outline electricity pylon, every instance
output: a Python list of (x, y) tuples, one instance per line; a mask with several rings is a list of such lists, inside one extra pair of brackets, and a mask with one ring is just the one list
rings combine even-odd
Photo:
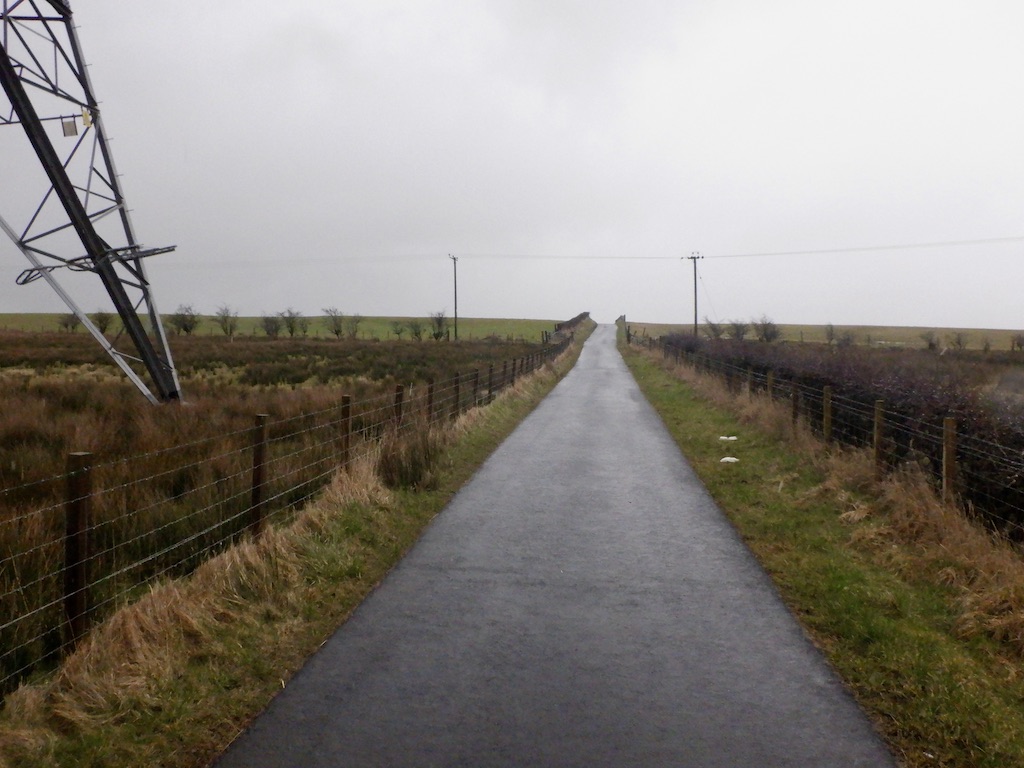
[[(17, 228), (0, 214), (0, 226), (32, 265), (16, 278), (20, 286), (43, 278), (151, 402), (180, 400), (180, 384), (142, 260), (175, 248), (144, 248), (137, 241), (114, 163), (67, 0), (0, 0), (0, 83), (10, 105), (0, 102), (0, 155), (6, 155), (5, 167), (15, 166), (19, 151), (27, 157), (20, 171), (4, 171), (0, 182), (6, 194), (16, 190), (20, 202), (30, 202), (20, 213)], [(75, 272), (98, 277), (118, 314), (131, 347), (119, 337), (112, 342), (93, 324), (58, 277), (69, 283)], [(38, 174), (40, 165), (46, 178), (39, 177), (38, 197), (31, 188), (30, 155), (23, 143), (14, 148), (16, 125), (20, 125), (35, 156), (31, 169)]]

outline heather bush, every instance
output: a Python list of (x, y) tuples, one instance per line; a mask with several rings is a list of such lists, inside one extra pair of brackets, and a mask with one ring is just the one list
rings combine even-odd
[[(89, 337), (82, 335), (6, 333), (0, 346), (0, 576), (0, 694), (61, 649), (64, 511), (66, 455), (72, 451), (92, 452), (91, 595), (101, 616), (135, 595), (148, 580), (186, 573), (245, 535), (251, 503), (254, 415), (267, 414), (266, 499), (271, 516), (287, 516), (320, 491), (337, 471), (342, 458), (342, 394), (351, 397), (350, 457), (366, 452), (384, 436), (378, 460), (383, 477), (394, 487), (429, 487), (444, 445), (427, 421), (452, 413), (455, 372), (462, 372), (461, 407), (472, 399), (470, 371), (478, 371), (477, 383), (486, 381), (487, 367), (539, 351), (538, 345), (487, 340), (442, 344), (325, 339), (178, 335), (173, 345), (187, 403), (155, 407), (143, 398)], [(406, 384), (407, 429), (394, 432), (394, 386)], [(427, 381), (437, 381), (432, 413), (427, 415)]]

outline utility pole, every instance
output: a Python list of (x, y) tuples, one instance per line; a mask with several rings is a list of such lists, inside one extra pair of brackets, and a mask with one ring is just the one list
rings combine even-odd
[(698, 314), (697, 291), (697, 261), (704, 258), (698, 251), (692, 251), (691, 255), (682, 258), (691, 260), (693, 267), (693, 282), (694, 298), (693, 302), (694, 310), (693, 333), (695, 339), (698, 335)]
[(458, 303), (457, 280), (457, 267), (458, 257), (449, 254), (449, 258), (452, 260), (453, 266), (454, 292), (454, 335), (456, 342), (458, 339)]

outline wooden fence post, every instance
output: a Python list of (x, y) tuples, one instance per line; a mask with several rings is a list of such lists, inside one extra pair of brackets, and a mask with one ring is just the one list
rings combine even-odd
[(956, 428), (956, 420), (952, 417), (946, 417), (943, 421), (943, 446), (942, 469), (942, 498), (945, 503), (952, 503), (955, 495), (956, 463), (956, 445), (957, 441)]
[(882, 446), (884, 434), (884, 400), (876, 400), (874, 406), (873, 449), (873, 456), (876, 473), (876, 478), (881, 478), (883, 474), (884, 464), (883, 448)]
[(473, 389), (472, 402), (474, 407), (479, 405), (480, 375), (479, 369), (474, 369), (473, 376)]
[(247, 529), (255, 537), (262, 531), (264, 523), (265, 502), (264, 497), (266, 448), (267, 444), (267, 414), (257, 414), (255, 418), (255, 424), (253, 432), (253, 459), (251, 501)]
[(504, 390), (508, 383), (508, 374), (507, 370), (508, 366), (508, 361), (503, 359), (502, 366), (502, 371), (501, 380), (500, 384), (499, 389)]
[(67, 625), (67, 651), (72, 650), (88, 631), (91, 619), (89, 608), (89, 532), (91, 525), (91, 507), (92, 489), (91, 454), (86, 452), (73, 452), (67, 456), (67, 482), (64, 578), (64, 608)]
[(822, 400), (822, 428), (823, 438), (827, 446), (832, 440), (832, 387), (826, 384), (823, 389)]
[(403, 416), (404, 390), (404, 385), (400, 384), (396, 384), (394, 394), (394, 416), (396, 427), (400, 428), (402, 424)]
[(492, 402), (494, 398), (494, 367), (493, 363), (489, 365), (488, 372), (488, 380), (487, 384), (488, 388), (488, 403)]
[(351, 439), (351, 396), (347, 395), (342, 395), (341, 418), (341, 441), (342, 445), (341, 466), (347, 469), (350, 463)]

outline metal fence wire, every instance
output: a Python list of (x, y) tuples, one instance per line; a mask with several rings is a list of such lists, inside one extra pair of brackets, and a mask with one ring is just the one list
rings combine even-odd
[(724, 380), (731, 389), (788, 401), (794, 419), (823, 438), (842, 445), (873, 450), (880, 472), (912, 468), (923, 472), (951, 498), (956, 498), (971, 515), (1011, 539), (1024, 541), (1024, 429), (1003, 429), (996, 439), (976, 434), (946, 415), (915, 410), (906, 402), (896, 404), (886, 401), (886, 392), (844, 388), (843, 381), (830, 380), (820, 374), (759, 369), (732, 361), (726, 354), (718, 356), (677, 345), (645, 340), (641, 342), (650, 349), (661, 348), (664, 357)]
[(0, 489), (0, 695), (6, 694), (32, 673), (51, 666), (72, 647), (88, 626), (113, 612), (156, 579), (186, 575), (203, 562), (271, 522), (283, 522), (317, 495), (339, 470), (379, 449), (383, 439), (399, 439), (450, 421), (468, 409), (488, 404), (497, 394), (567, 349), (569, 337), (531, 355), (414, 387), (397, 386), (392, 393), (355, 401), (342, 395), (331, 407), (276, 420), (254, 414), (254, 427), (131, 456), (110, 459), (74, 454), (64, 475)]

